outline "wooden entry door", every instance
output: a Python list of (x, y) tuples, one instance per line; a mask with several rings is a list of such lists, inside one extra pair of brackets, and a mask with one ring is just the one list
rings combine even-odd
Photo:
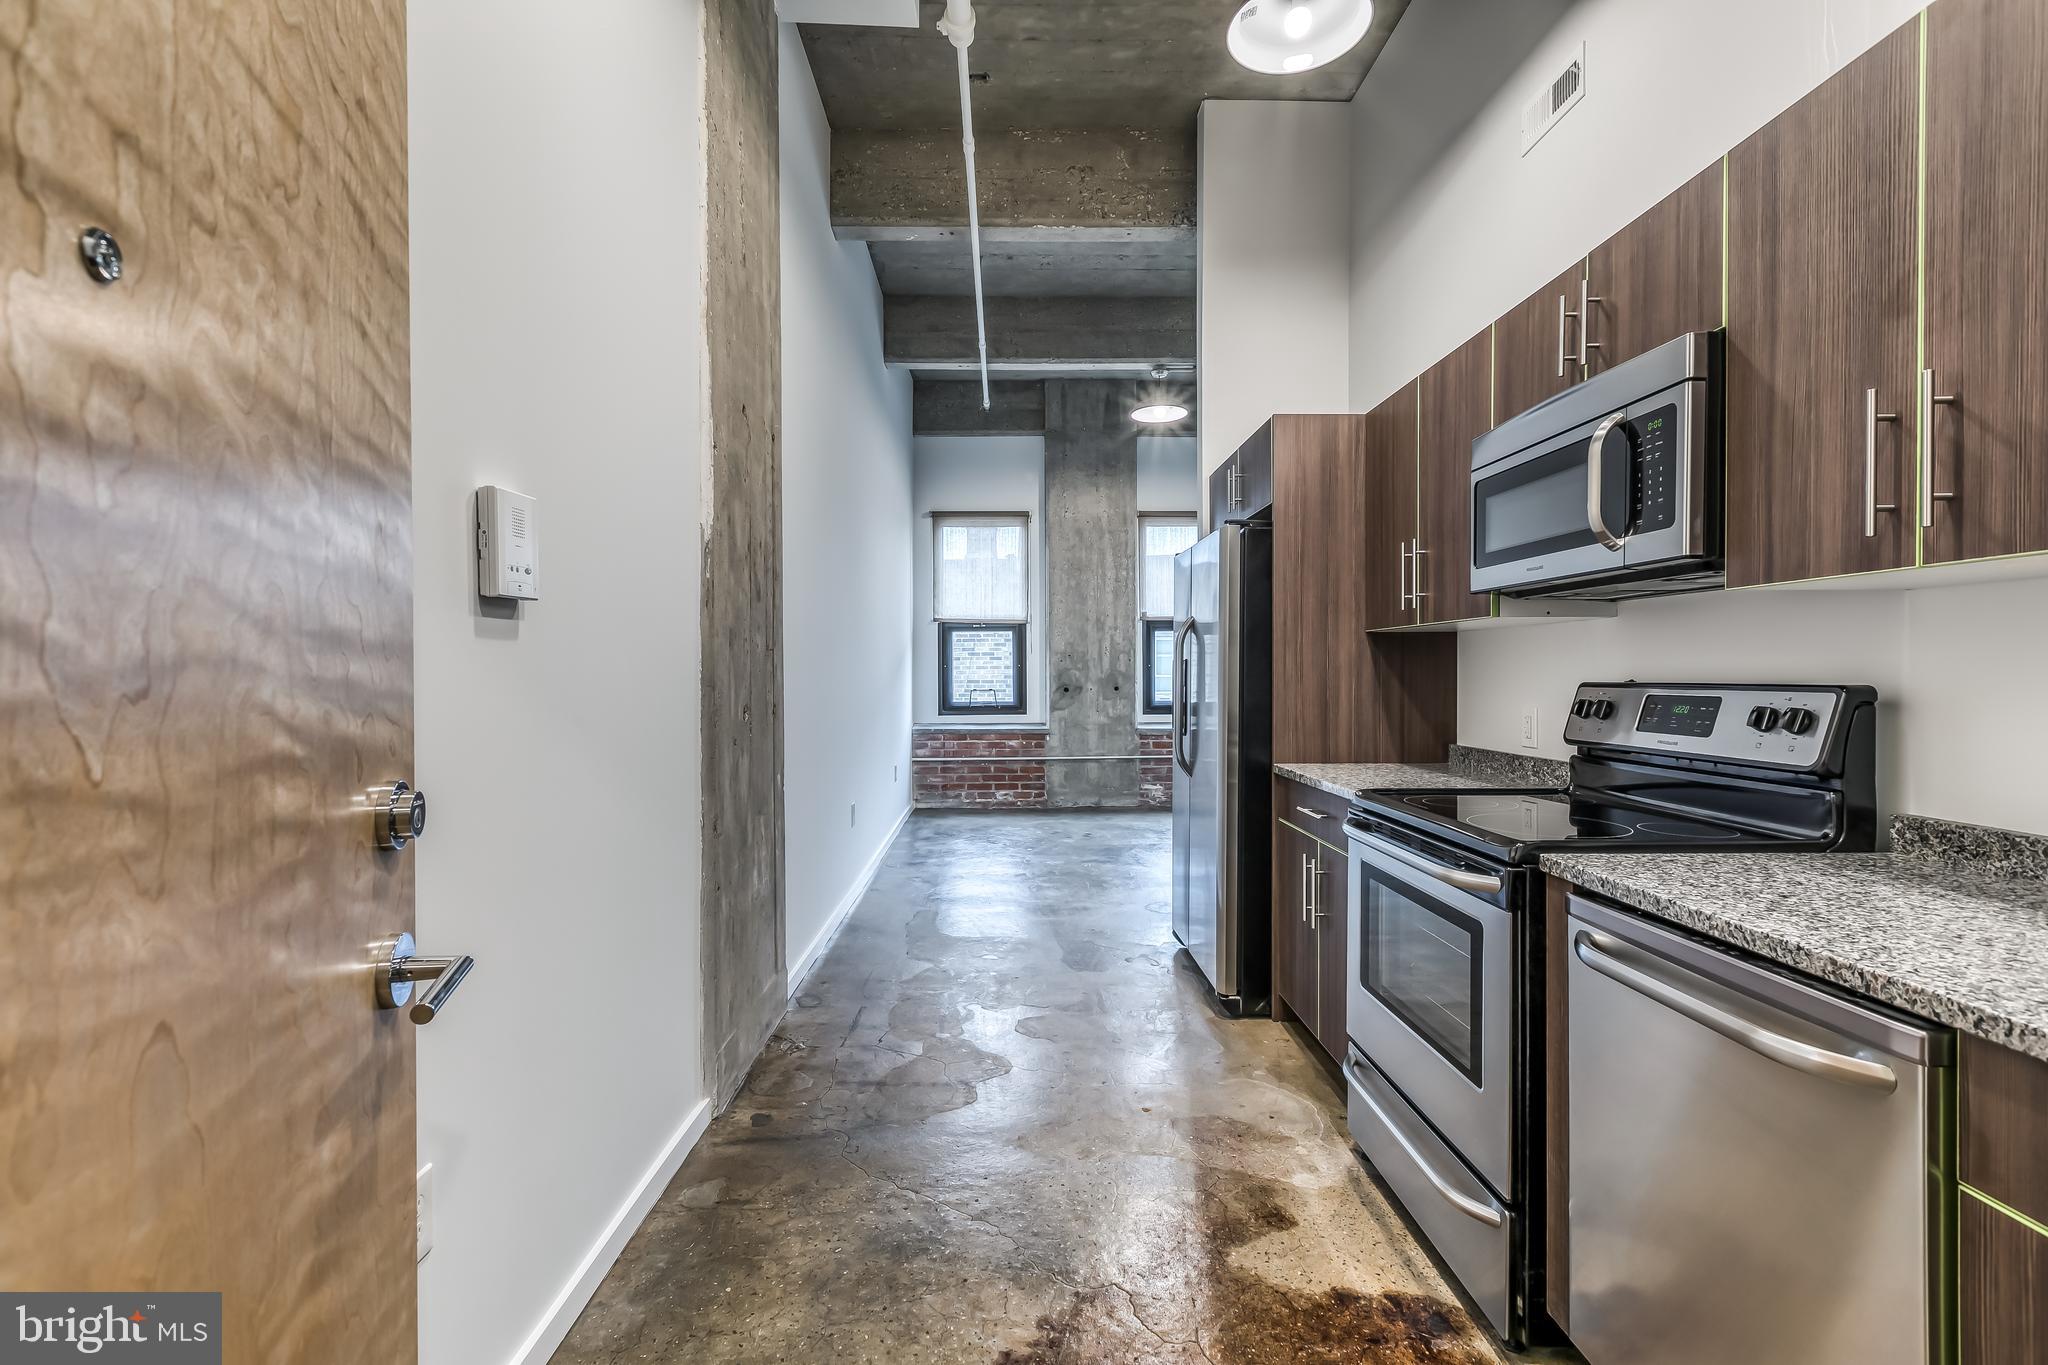
[[(372, 847), (364, 791), (409, 774), (413, 745), (405, 48), (403, 0), (70, 0), (0, 8), (0, 667), (0, 1282), (10, 1290), (220, 1290), (228, 1362), (409, 1362), (415, 1359), (413, 1038), (403, 1013), (374, 1008), (371, 942), (412, 926), (412, 855)], [(89, 278), (78, 242), (88, 225), (111, 232), (125, 259), (116, 283)]]

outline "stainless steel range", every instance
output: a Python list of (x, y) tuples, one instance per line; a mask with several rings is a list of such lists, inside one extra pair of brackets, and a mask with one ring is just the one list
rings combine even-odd
[(1495, 1330), (1512, 1345), (1523, 1344), (1541, 1318), (1543, 962), (1541, 853), (1558, 850), (1867, 849), (1874, 846), (1874, 692), (1865, 686), (1582, 684), (1563, 737), (1576, 746), (1570, 787), (1559, 789), (1391, 790), (1365, 793), (1350, 811), (1348, 1118), (1354, 1139)]

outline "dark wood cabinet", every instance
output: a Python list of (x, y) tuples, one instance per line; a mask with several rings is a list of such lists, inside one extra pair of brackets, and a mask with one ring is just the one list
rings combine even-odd
[(1958, 1172), (1962, 1185), (1958, 1255), (1962, 1360), (1968, 1365), (2018, 1365), (2048, 1360), (2048, 1163), (2048, 1064), (1968, 1035), (1960, 1045)]
[(1273, 475), (1273, 426), (1269, 421), (1244, 442), (1234, 454), (1210, 474), (1208, 482), (1209, 524), (1211, 529), (1225, 521), (1251, 516), (1271, 506), (1274, 494)]
[(1728, 160), (1727, 538), (1730, 584), (1756, 585), (1891, 568), (1914, 563), (1913, 476), (1919, 26), (1899, 29), (1734, 150)]
[(1419, 619), (1426, 623), (1443, 623), (1490, 616), (1491, 596), (1470, 591), (1470, 479), (1472, 442), (1492, 428), (1493, 397), (1492, 334), (1482, 332), (1428, 370), (1419, 381), (1418, 486), (1418, 526), (1412, 583), (1419, 592)]
[(1494, 329), (1494, 418), (1498, 425), (1581, 380), (1584, 376), (1579, 351), (1579, 316), (1586, 264), (1583, 258), (1496, 322)]
[(1587, 309), (1582, 347), (1588, 375), (1599, 373), (1687, 332), (1712, 330), (1723, 323), (1723, 166), (1717, 161), (1594, 250), (1587, 264)]
[(1295, 1020), (1316, 1039), (1332, 1062), (1341, 1062), (1346, 1038), (1347, 973), (1346, 926), (1348, 863), (1340, 830), (1348, 801), (1281, 776), (1274, 781), (1273, 944), (1275, 1018)]
[(1410, 382), (1364, 416), (1365, 462), (1365, 499), (1362, 519), (1353, 532), (1364, 539), (1365, 553), (1362, 603), (1355, 627), (1367, 630), (1415, 624), (1419, 619), (1412, 579), (1416, 531), (1417, 384)]
[(1415, 388), (1411, 384), (1370, 414), (1334, 416), (1282, 415), (1272, 419), (1274, 656), (1272, 756), (1278, 762), (1440, 762), (1455, 733), (1456, 641), (1452, 635), (1368, 636), (1370, 626), (1413, 622), (1413, 608), (1403, 613), (1404, 548), (1415, 532)]
[(2048, 1236), (1965, 1193), (1960, 1203), (1958, 1244), (1960, 1357), (1964, 1365), (2037, 1365), (2048, 1356)]
[(1926, 373), (1918, 396), (1953, 399), (1931, 405), (1918, 449), (1923, 560), (1933, 562), (2048, 550), (2048, 281), (2048, 9), (2037, 0), (1943, 0), (1926, 10)]

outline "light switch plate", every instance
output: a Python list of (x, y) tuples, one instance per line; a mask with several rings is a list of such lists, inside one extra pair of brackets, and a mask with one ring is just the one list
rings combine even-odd
[(416, 1178), (416, 1262), (425, 1258), (433, 1247), (433, 1210), (432, 1163), (428, 1163), (418, 1170)]
[(477, 557), (477, 589), (480, 596), (521, 600), (539, 600), (540, 594), (537, 504), (534, 498), (500, 487), (487, 485), (475, 490), (475, 537)]

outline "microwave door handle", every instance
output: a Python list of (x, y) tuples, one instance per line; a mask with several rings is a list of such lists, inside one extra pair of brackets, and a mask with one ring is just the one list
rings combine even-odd
[(1603, 454), (1605, 440), (1615, 426), (1625, 420), (1625, 413), (1614, 413), (1603, 419), (1593, 432), (1589, 442), (1587, 472), (1587, 515), (1590, 528), (1600, 543), (1611, 551), (1621, 551), (1622, 541), (1605, 522), (1602, 506), (1602, 495), (1604, 487)]

